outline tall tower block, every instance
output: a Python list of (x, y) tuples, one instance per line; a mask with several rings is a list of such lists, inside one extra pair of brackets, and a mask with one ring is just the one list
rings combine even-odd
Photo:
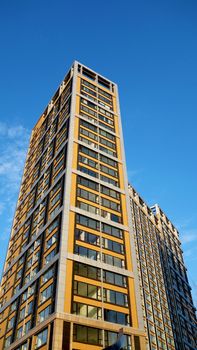
[(131, 222), (123, 140), (117, 85), (78, 62), (73, 65), (35, 126), (32, 133), (11, 234), (1, 284), (0, 349), (29, 350), (63, 350), (80, 349), (99, 350), (111, 344), (116, 340), (119, 329), (123, 327), (126, 349), (145, 350), (145, 339), (134, 242), (129, 226)]

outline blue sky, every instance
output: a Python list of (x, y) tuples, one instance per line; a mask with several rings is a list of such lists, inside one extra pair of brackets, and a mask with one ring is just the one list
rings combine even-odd
[(131, 182), (147, 203), (151, 205), (157, 202), (179, 230), (183, 243), (184, 255), (195, 300), (197, 301), (196, 265), (197, 261), (197, 187), (196, 183), (197, 175), (196, 153), (197, 149), (197, 99), (197, 2), (193, 0), (140, 0), (136, 1), (130, 0), (71, 1), (55, 0), (30, 1), (19, 0), (10, 2), (0, 1), (0, 41), (1, 45), (0, 86), (1, 105), (0, 116), (0, 266), (3, 265), (13, 214), (18, 192), (30, 131), (72, 63), (76, 59), (118, 83), (119, 90), (129, 178)]

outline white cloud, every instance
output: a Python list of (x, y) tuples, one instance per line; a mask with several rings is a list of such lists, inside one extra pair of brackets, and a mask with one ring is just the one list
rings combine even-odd
[[(30, 133), (30, 131), (21, 125), (11, 127), (5, 123), (0, 123), (0, 213), (1, 219), (0, 234), (0, 238), (4, 240), (5, 234), (3, 227), (5, 227), (5, 221), (9, 227), (12, 221), (18, 193), (24, 165)], [(6, 232), (7, 237), (8, 232)]]
[(7, 128), (6, 124), (0, 122), (0, 136), (5, 136), (7, 132)]
[(8, 133), (8, 137), (10, 138), (14, 138), (24, 135), (25, 132), (26, 134), (26, 131), (24, 127), (20, 125), (16, 127), (14, 127), (8, 128), (7, 133)]
[(5, 137), (10, 139), (17, 138), (23, 135), (24, 137), (25, 135), (26, 137), (27, 129), (21, 125), (15, 126), (9, 126), (8, 124), (0, 122), (0, 138)]
[(185, 230), (181, 235), (181, 242), (184, 244), (189, 244), (187, 243), (195, 242), (197, 239), (197, 230), (195, 229), (185, 229)]
[(183, 231), (191, 227), (192, 223), (195, 219), (196, 215), (193, 215), (193, 216), (186, 218), (182, 219), (181, 221), (175, 222), (174, 221), (175, 228), (176, 226), (179, 231)]
[(184, 251), (184, 257), (187, 258), (191, 257), (193, 253), (193, 249), (188, 249)]
[(4, 208), (4, 204), (2, 203), (0, 203), (0, 216), (3, 212)]
[[(6, 124), (0, 124), (0, 137), (1, 135), (0, 142), (0, 175), (4, 177), (3, 180), (7, 181), (11, 179), (17, 181), (20, 173), (21, 174), (22, 168), (24, 163), (25, 157), (27, 151), (27, 147), (30, 134), (29, 130), (24, 128), (23, 126), (12, 127), (12, 128), (6, 126)], [(3, 130), (6, 130), (6, 134), (5, 132), (3, 136)]]
[(139, 175), (137, 174), (141, 171), (139, 170), (129, 169), (127, 173), (128, 173), (128, 177), (133, 177), (137, 175)]

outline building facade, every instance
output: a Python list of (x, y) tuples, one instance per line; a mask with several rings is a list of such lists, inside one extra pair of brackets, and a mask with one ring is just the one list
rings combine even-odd
[(143, 308), (144, 325), (147, 335), (147, 349), (153, 350), (160, 349), (193, 350), (197, 348), (196, 338), (196, 318), (194, 305), (192, 299), (190, 286), (189, 286), (178, 232), (157, 204), (150, 208), (146, 204), (131, 185), (129, 185), (130, 204), (131, 208), (133, 233), (135, 238), (136, 251), (138, 264), (138, 270), (140, 282), (141, 297)]
[(137, 269), (136, 255), (133, 237), (130, 231), (129, 223), (131, 219), (120, 114), (119, 107), (117, 85), (79, 63), (75, 62), (35, 126), (32, 133), (6, 258), (1, 285), (0, 349), (18, 350), (47, 349), (61, 350), (82, 349), (99, 350), (111, 344), (116, 340), (119, 329), (123, 327), (127, 349), (145, 350), (145, 336)]
[(153, 350), (164, 349), (175, 349), (172, 329), (172, 325), (168, 306), (167, 295), (160, 258), (160, 254), (158, 242), (159, 232), (156, 218), (151, 210), (137, 193), (133, 187), (129, 186), (130, 202), (131, 207), (133, 231), (135, 238), (136, 250), (138, 261), (138, 269), (140, 281), (140, 286), (143, 309), (143, 315), (145, 328), (147, 335), (147, 349)]
[(176, 349), (185, 350), (193, 350), (197, 349), (197, 333), (196, 310), (193, 303), (191, 292), (191, 288), (188, 281), (187, 272), (183, 258), (183, 252), (181, 248), (181, 244), (178, 231), (173, 225), (158, 205), (154, 205), (151, 209), (157, 219), (160, 234), (158, 240), (161, 261), (166, 288), (173, 331), (175, 344)]

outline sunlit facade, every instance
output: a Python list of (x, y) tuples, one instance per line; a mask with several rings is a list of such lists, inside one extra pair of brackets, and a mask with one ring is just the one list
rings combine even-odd
[(123, 327), (126, 338), (126, 349), (144, 350), (146, 346), (134, 241), (130, 231), (130, 211), (122, 131), (119, 107), (117, 85), (79, 63), (75, 62), (35, 126), (32, 133), (11, 234), (2, 278), (1, 289), (0, 349), (29, 350), (37, 349), (72, 350), (82, 349), (99, 350), (113, 343), (117, 337), (119, 329)]

